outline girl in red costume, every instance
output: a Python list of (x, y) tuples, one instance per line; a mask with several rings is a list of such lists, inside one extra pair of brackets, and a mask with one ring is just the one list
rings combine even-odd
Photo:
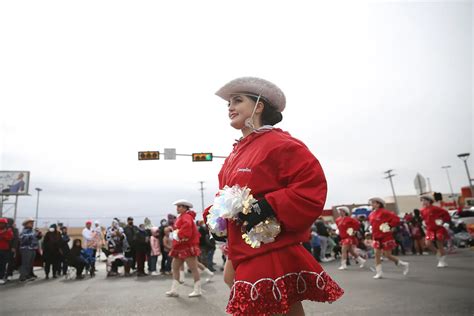
[(398, 266), (401, 265), (403, 268), (403, 273), (404, 275), (408, 274), (409, 268), (409, 263), (401, 260), (391, 254), (391, 250), (395, 248), (397, 244), (393, 237), (392, 229), (401, 223), (399, 217), (392, 212), (385, 209), (384, 210), (385, 202), (382, 198), (373, 198), (368, 201), (372, 206), (373, 210), (369, 216), (369, 221), (372, 227), (373, 242), (373, 246), (375, 250), (376, 272), (375, 279), (379, 279), (383, 277), (381, 259), (382, 255), (392, 261)]
[(190, 209), (194, 206), (191, 203), (185, 200), (178, 200), (172, 204), (176, 205), (179, 216), (174, 226), (173, 237), (173, 245), (169, 255), (173, 257), (172, 266), (173, 279), (171, 291), (165, 292), (167, 296), (175, 297), (179, 296), (178, 292), (178, 288), (180, 284), (180, 270), (184, 263), (186, 262), (194, 278), (194, 290), (187, 296), (192, 297), (202, 296), (200, 276), (198, 269), (198, 263), (197, 258), (201, 252), (199, 246), (199, 237), (200, 235), (195, 224), (196, 213)]
[(341, 259), (341, 265), (338, 270), (347, 270), (347, 261), (348, 253), (351, 253), (354, 258), (356, 259), (360, 266), (360, 268), (363, 268), (366, 261), (357, 254), (354, 249), (358, 244), (358, 240), (355, 234), (360, 228), (360, 222), (350, 216), (350, 211), (348, 207), (343, 206), (337, 208), (337, 212), (335, 212), (334, 216), (336, 219), (336, 224), (338, 228), (341, 241), (342, 252)]
[[(437, 268), (443, 268), (448, 266), (445, 261), (446, 255), (444, 248), (444, 241), (450, 238), (447, 230), (443, 226), (444, 223), (449, 223), (451, 220), (449, 213), (444, 209), (433, 205), (434, 201), (433, 197), (429, 195), (425, 195), (420, 198), (424, 208), (421, 210), (421, 214), (426, 226), (426, 237), (427, 247), (437, 254), (438, 260)], [(437, 249), (434, 247), (433, 242), (435, 241)]]
[[(228, 113), (232, 127), (241, 131), (243, 136), (234, 146), (233, 151), (226, 160), (219, 174), (219, 182), (220, 188), (237, 185), (250, 188), (256, 202), (251, 206), (252, 211), (246, 215), (240, 214), (241, 221), (228, 221), (227, 230), (229, 258), (225, 271), (225, 280), (232, 288), (226, 312), (235, 315), (272, 315), (276, 314), (305, 315), (301, 301), (308, 300), (323, 302), (333, 302), (343, 294), (343, 290), (334, 282), (313, 257), (302, 245), (308, 238), (311, 226), (321, 214), (325, 203), (327, 188), (324, 173), (318, 161), (304, 144), (287, 133), (272, 126), (282, 121), (282, 114), (286, 101), (283, 93), (275, 84), (259, 78), (246, 77), (233, 80), (220, 89), (216, 94), (228, 102)], [(256, 225), (272, 216), (276, 217), (281, 225), (281, 231), (274, 242), (263, 244), (257, 248), (252, 248), (242, 239), (242, 234), (249, 231)]]

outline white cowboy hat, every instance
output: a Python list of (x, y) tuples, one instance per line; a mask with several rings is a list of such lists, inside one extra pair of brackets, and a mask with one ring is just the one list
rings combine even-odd
[(184, 199), (179, 199), (181, 200), (176, 200), (178, 201), (173, 202), (173, 205), (177, 206), (180, 205), (186, 206), (190, 208), (193, 208), (193, 204), (190, 202)]
[(348, 207), (344, 206), (341, 206), (336, 208), (338, 211), (342, 211), (346, 213), (346, 215), (350, 215), (351, 213), (350, 209)]
[(423, 195), (419, 198), (422, 199), (427, 200), (433, 202), (435, 202), (434, 197), (432, 195), (426, 194), (424, 195)]
[(33, 218), (29, 217), (30, 218), (25, 219), (22, 224), (23, 226), (27, 224), (26, 223), (30, 222), (34, 222), (35, 220)]
[(373, 201), (378, 202), (383, 206), (385, 206), (386, 203), (385, 202), (382, 198), (376, 197), (371, 198), (369, 199), (369, 203)]
[(249, 94), (257, 97), (260, 96), (269, 102), (271, 106), (281, 113), (285, 109), (286, 103), (286, 98), (282, 90), (274, 84), (264, 79), (253, 77), (240, 77), (229, 82), (217, 91), (216, 95), (227, 101), (229, 101), (233, 95), (240, 94)]

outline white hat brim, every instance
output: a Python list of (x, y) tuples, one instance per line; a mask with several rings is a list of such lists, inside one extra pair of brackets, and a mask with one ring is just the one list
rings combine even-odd
[(286, 104), (286, 98), (282, 90), (274, 84), (264, 79), (253, 77), (240, 77), (229, 82), (217, 91), (216, 95), (227, 101), (229, 101), (233, 95), (240, 94), (249, 94), (262, 97), (268, 101), (278, 112), (282, 112), (285, 108)]
[(173, 205), (177, 206), (180, 205), (186, 206), (190, 208), (193, 208), (193, 204), (190, 202), (186, 200), (182, 199), (180, 200), (178, 200), (174, 202), (173, 201)]

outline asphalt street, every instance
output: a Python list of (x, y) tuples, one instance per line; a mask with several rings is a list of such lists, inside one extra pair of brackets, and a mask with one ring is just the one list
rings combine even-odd
[[(164, 293), (170, 288), (171, 278), (167, 276), (128, 277), (105, 278), (105, 265), (100, 264), (97, 276), (78, 281), (61, 278), (52, 280), (44, 280), (42, 272), (38, 271), (39, 279), (25, 284), (14, 281), (0, 287), (0, 315), (7, 315), (168, 315), (204, 315), (208, 316), (225, 315), (225, 308), (229, 294), (229, 290), (222, 280), (222, 272), (217, 272), (213, 281), (203, 285), (204, 295), (200, 298), (188, 299), (187, 294), (192, 291), (192, 276), (187, 275), (185, 284), (179, 289), (181, 296), (177, 298), (167, 298)], [(404, 256), (403, 258), (411, 263), (409, 276), (403, 276), (399, 268), (387, 262), (384, 263), (385, 278), (380, 280), (372, 280), (373, 273), (369, 267), (362, 270), (352, 264), (347, 271), (338, 271), (336, 262), (324, 263), (324, 269), (346, 290), (343, 298), (332, 304), (305, 302), (306, 315), (469, 315), (474, 316), (474, 249), (461, 249), (448, 258), (449, 268), (437, 269), (435, 256)], [(373, 260), (369, 260), (369, 265), (373, 265)]]

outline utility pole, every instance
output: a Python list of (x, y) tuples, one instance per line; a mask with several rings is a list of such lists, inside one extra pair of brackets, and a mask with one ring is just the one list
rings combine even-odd
[(383, 173), (387, 174), (387, 178), (386, 176), (385, 179), (389, 179), (391, 186), (394, 199), (396, 211), (398, 215), (400, 212), (397, 199), (395, 192), (393, 183), (392, 179), (395, 175), (396, 174), (392, 174), (393, 169), (391, 169), (386, 171)]
[(202, 212), (204, 212), (204, 186), (203, 188), (204, 181), (199, 181), (200, 185), (200, 189), (199, 189), (201, 192), (201, 200), (202, 208)]
[(447, 176), (450, 189), (451, 193), (451, 198), (454, 199), (454, 194), (452, 185), (449, 172), (449, 168), (451, 168), (451, 166), (449, 165), (445, 166), (443, 166), (440, 168), (445, 169)]
[(41, 188), (35, 188), (35, 189), (37, 192), (37, 198), (36, 209), (35, 222), (34, 227), (37, 228), (38, 220), (39, 205), (39, 201), (40, 193), (42, 190)]
[(470, 174), (467, 162), (468, 157), (469, 159), (470, 153), (461, 153), (463, 154), (458, 154), (458, 158), (459, 158), (463, 161), (465, 166), (466, 172), (468, 179), (468, 184), (470, 188), (471, 192), (471, 196), (473, 196), (474, 194), (474, 188)]

